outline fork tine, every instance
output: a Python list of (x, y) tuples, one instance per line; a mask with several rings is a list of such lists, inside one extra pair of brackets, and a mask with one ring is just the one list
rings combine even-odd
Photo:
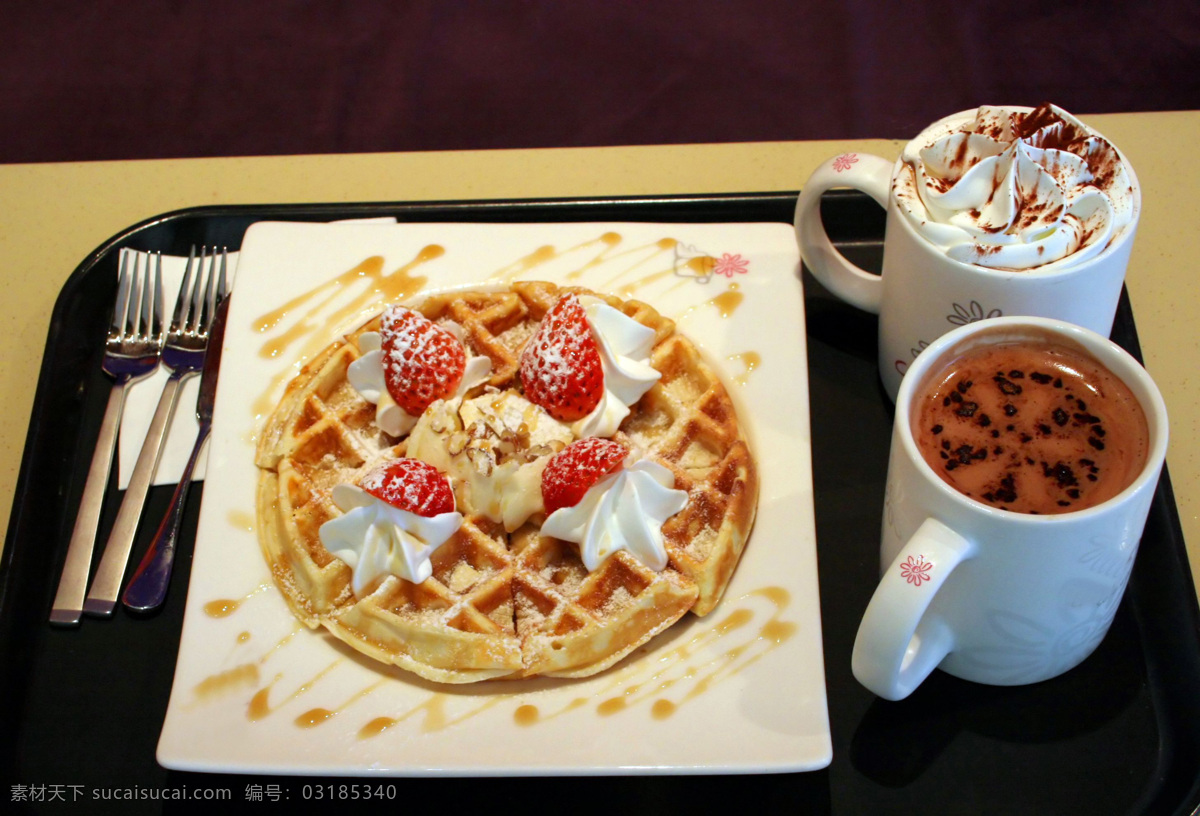
[(196, 267), (196, 276), (188, 293), (188, 303), (183, 319), (177, 326), (178, 330), (183, 331), (189, 334), (194, 334), (196, 325), (202, 307), (201, 298), (201, 293), (204, 281), (205, 265), (207, 258), (207, 247), (201, 247)]
[(140, 275), (141, 269), (141, 253), (135, 253), (132, 271), (130, 277), (130, 284), (129, 297), (127, 302), (122, 330), (122, 336), (126, 338), (136, 337), (138, 332), (142, 297), (142, 283)]
[(161, 342), (163, 335), (163, 306), (162, 283), (162, 259), (161, 252), (156, 254), (155, 294), (153, 300), (148, 337), (152, 340), (156, 339)]
[(196, 260), (195, 246), (192, 246), (174, 307), (171, 325), (173, 329), (184, 326), (186, 321), (190, 305), (191, 279)]
[(151, 265), (151, 258), (148, 254), (145, 258), (145, 266), (143, 272), (142, 286), (139, 301), (138, 325), (134, 336), (150, 337), (152, 329), (151, 323), (152, 317), (152, 302), (156, 289), (151, 277), (152, 270)]
[(192, 334), (203, 335), (212, 310), (210, 305), (213, 288), (213, 278), (215, 271), (215, 254), (209, 255), (206, 247), (202, 247), (200, 269), (204, 276), (203, 291), (201, 291), (202, 282), (197, 279), (193, 302), (193, 311), (188, 325), (188, 329)]
[(131, 276), (129, 268), (131, 251), (127, 250), (122, 253), (120, 272), (118, 282), (118, 289), (111, 320), (110, 333), (117, 336), (121, 336), (125, 329), (127, 307), (131, 286)]

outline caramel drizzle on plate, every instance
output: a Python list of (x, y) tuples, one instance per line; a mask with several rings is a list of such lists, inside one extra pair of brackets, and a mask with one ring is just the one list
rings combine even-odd
[(734, 377), (734, 381), (739, 385), (746, 385), (750, 375), (762, 363), (762, 358), (759, 352), (751, 350), (730, 355), (726, 359), (732, 362), (740, 363), (744, 367), (744, 371), (740, 374)]
[[(401, 711), (371, 716), (356, 731), (358, 740), (376, 738), (397, 725), (418, 717), (421, 733), (438, 732), (469, 720), (501, 704), (513, 704), (512, 721), (520, 727), (531, 727), (592, 705), (597, 716), (608, 717), (643, 707), (653, 720), (667, 720), (684, 707), (752, 665), (793, 637), (799, 625), (780, 619), (791, 598), (786, 589), (772, 586), (755, 590), (732, 602), (733, 608), (713, 626), (648, 661), (636, 660), (617, 670), (590, 697), (576, 696), (550, 710), (530, 702), (529, 691), (492, 693), (474, 698), (475, 704), (451, 713), (462, 700), (472, 699), (470, 695), (437, 691)], [(330, 662), (286, 696), (272, 701), (272, 693), (284, 675), (278, 672), (267, 685), (260, 686), (260, 668), (272, 654), (287, 645), (301, 628), (289, 633), (255, 663), (245, 663), (208, 677), (194, 688), (198, 700), (250, 687), (257, 687), (246, 703), (246, 716), (249, 721), (261, 721), (313, 690), (315, 685), (344, 661), (340, 658)], [(293, 724), (304, 729), (318, 727), (334, 719), (392, 681), (382, 677), (356, 691), (334, 707), (315, 705), (293, 718)], [(745, 603), (756, 598), (766, 599), (773, 607), (755, 630), (752, 626), (764, 614)], [(728, 638), (735, 640), (721, 652), (714, 649)]]
[[(429, 278), (413, 273), (417, 268), (444, 255), (446, 250), (437, 244), (424, 247), (410, 262), (389, 273), (384, 273), (384, 259), (380, 256), (371, 256), (352, 268), (257, 318), (253, 324), (253, 331), (263, 335), (280, 329), (262, 342), (257, 353), (262, 358), (277, 358), (286, 354), (294, 360), (262, 393), (254, 405), (256, 422), (272, 410), (278, 389), (303, 363), (329, 344), (329, 335), (325, 327), (343, 327), (377, 309), (378, 303), (405, 301), (424, 288)], [(364, 279), (367, 283), (356, 295), (336, 306), (350, 289)], [(290, 350), (303, 340), (298, 352)]]
[(202, 608), (206, 615), (213, 618), (222, 618), (227, 617), (237, 611), (244, 602), (270, 587), (269, 583), (264, 582), (243, 597), (235, 599), (221, 598), (206, 602)]

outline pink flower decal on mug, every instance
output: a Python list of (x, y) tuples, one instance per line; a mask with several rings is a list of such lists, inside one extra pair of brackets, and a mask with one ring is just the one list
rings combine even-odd
[(908, 583), (918, 587), (931, 578), (930, 574), (934, 564), (925, 560), (923, 556), (910, 556), (900, 566), (900, 574)]
[(858, 157), (856, 153), (848, 153), (837, 156), (833, 159), (832, 166), (835, 171), (840, 173), (850, 169), (852, 165), (858, 162)]

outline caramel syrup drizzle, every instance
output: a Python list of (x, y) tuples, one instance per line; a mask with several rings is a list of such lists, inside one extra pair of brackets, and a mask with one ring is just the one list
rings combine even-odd
[[(374, 716), (357, 729), (358, 740), (377, 737), (396, 725), (421, 715), (420, 732), (438, 732), (467, 721), (503, 703), (518, 702), (511, 716), (517, 726), (530, 727), (594, 704), (596, 714), (605, 718), (648, 703), (651, 719), (667, 720), (684, 706), (749, 667), (791, 638), (799, 626), (780, 617), (790, 602), (790, 594), (782, 587), (765, 587), (746, 594), (735, 603), (755, 597), (765, 598), (775, 608), (755, 632), (746, 629), (758, 617), (751, 608), (737, 606), (715, 625), (657, 657), (651, 665), (639, 660), (617, 671), (590, 697), (577, 696), (547, 712), (526, 701), (523, 693), (495, 693), (480, 698), (478, 703), (452, 715), (449, 701), (467, 697), (436, 691), (421, 701), (396, 714)], [(256, 662), (242, 664), (210, 676), (195, 687), (196, 698), (201, 699), (260, 684), (260, 667), (277, 651), (285, 646), (303, 627), (297, 626)], [(260, 721), (304, 695), (344, 661), (338, 657), (283, 698), (271, 701), (272, 691), (284, 676), (278, 672), (269, 683), (256, 689), (246, 705), (246, 716), (249, 721)], [(297, 727), (310, 728), (325, 724), (390, 681), (382, 677), (359, 690), (334, 707), (314, 706), (292, 719)], [(713, 646), (738, 632), (743, 636), (723, 651), (712, 655)]]
[(746, 385), (750, 375), (762, 362), (762, 358), (760, 353), (755, 351), (747, 351), (728, 356), (726, 359), (732, 362), (740, 363), (744, 368), (742, 373), (734, 377), (734, 382), (742, 386)]
[[(382, 256), (371, 256), (356, 266), (260, 317), (252, 326), (257, 333), (265, 333), (278, 326), (287, 318), (293, 319), (282, 335), (264, 342), (259, 351), (260, 356), (273, 359), (284, 353), (297, 340), (306, 336), (318, 335), (314, 342), (327, 343), (324, 333), (320, 331), (323, 327), (344, 325), (366, 305), (380, 301), (386, 302), (406, 299), (423, 288), (428, 278), (412, 274), (414, 269), (445, 254), (445, 249), (437, 245), (429, 245), (422, 249), (414, 259), (393, 272), (385, 275)], [(327, 315), (321, 313), (342, 297), (349, 286), (364, 278), (369, 283), (358, 295)]]
[[(304, 628), (296, 621), (291, 631), (253, 662), (244, 662), (227, 669), (208, 676), (193, 688), (194, 700), (202, 701), (247, 687), (259, 686), (260, 678), (260, 668), (275, 654), (281, 650)], [(212, 608), (217, 611), (216, 617), (223, 617), (230, 613), (225, 611), (224, 601), (206, 603), (206, 608), (218, 604)], [(249, 631), (242, 631), (237, 636), (234, 651), (240, 646), (248, 642), (252, 636)]]
[[(277, 376), (262, 393), (253, 407), (257, 425), (274, 407), (275, 395), (281, 385), (293, 376), (304, 363), (330, 342), (328, 327), (349, 326), (355, 318), (363, 320), (382, 303), (406, 300), (424, 288), (429, 278), (413, 273), (417, 268), (444, 255), (446, 250), (437, 244), (424, 247), (410, 262), (385, 275), (382, 256), (371, 256), (352, 268), (257, 318), (251, 328), (260, 335), (281, 329), (263, 341), (258, 350), (259, 357), (271, 359), (287, 354), (294, 362)], [(335, 306), (355, 284), (363, 280), (367, 282), (356, 295)], [(301, 340), (300, 351), (290, 351)]]
[(730, 283), (727, 290), (708, 301), (706, 305), (710, 305), (716, 308), (721, 317), (726, 319), (731, 318), (745, 298), (737, 283)]
[(357, 701), (369, 695), (383, 684), (385, 680), (379, 680), (352, 695), (339, 706), (331, 710), (319, 707), (308, 710), (297, 717), (294, 721), (296, 725), (303, 727), (315, 727), (327, 721), (343, 711)]
[(253, 512), (235, 508), (228, 511), (226, 518), (230, 525), (237, 529), (247, 532), (253, 533), (256, 528), (256, 520)]
[[(617, 250), (624, 239), (618, 232), (607, 232), (596, 238), (560, 250), (548, 244), (496, 271), (488, 280), (509, 283), (519, 279), (538, 267), (573, 255), (594, 252), (592, 256), (564, 275), (567, 281), (577, 281), (591, 270), (615, 265), (624, 262), (626, 266), (595, 285), (596, 289), (613, 292), (625, 298), (631, 298), (640, 290), (660, 280), (674, 276), (678, 278), (671, 290), (694, 279), (706, 281), (710, 278), (716, 261), (710, 256), (693, 257), (683, 260), (676, 257), (675, 250), (680, 244), (677, 239), (666, 237), (650, 243)], [(632, 280), (629, 278), (651, 263), (651, 270)]]
[[(797, 630), (797, 624), (780, 620), (780, 616), (790, 601), (790, 594), (781, 587), (766, 587), (749, 593), (738, 600), (742, 601), (752, 596), (764, 597), (775, 606), (771, 616), (756, 632), (705, 663), (698, 664), (691, 661), (731, 633), (750, 625), (756, 614), (747, 607), (734, 608), (715, 626), (698, 634), (683, 644), (659, 656), (656, 661), (658, 668), (647, 676), (644, 666), (636, 662), (617, 674), (596, 696), (607, 696), (596, 707), (596, 714), (610, 716), (654, 698), (650, 712), (653, 719), (666, 719), (676, 712), (679, 707), (704, 694), (712, 687), (742, 671), (791, 638)], [(574, 700), (565, 707), (548, 715), (519, 708), (513, 717), (519, 725), (528, 725), (566, 713), (585, 701)], [(677, 702), (661, 696), (681, 682), (691, 685)]]
[(247, 707), (247, 718), (253, 721), (264, 719), (276, 710), (310, 691), (316, 683), (341, 663), (341, 659), (337, 659), (327, 665), (281, 700), (277, 701), (274, 705), (270, 705), (270, 694), (275, 685), (283, 679), (283, 674), (277, 674), (271, 682), (257, 691), (251, 699)]
[(207, 616), (214, 618), (223, 618), (235, 613), (243, 603), (271, 586), (268, 582), (264, 582), (240, 599), (218, 599), (204, 603), (203, 610)]
[[(513, 720), (518, 726), (530, 727), (588, 706), (598, 697), (605, 698), (595, 705), (596, 714), (607, 717), (650, 701), (649, 714), (655, 720), (667, 719), (683, 706), (756, 662), (792, 637), (798, 628), (796, 624), (779, 619), (790, 600), (789, 592), (779, 587), (767, 587), (749, 593), (739, 601), (755, 596), (763, 597), (773, 605), (773, 612), (758, 630), (723, 652), (700, 663), (693, 660), (724, 638), (748, 626), (756, 617), (755, 611), (744, 607), (736, 608), (715, 626), (698, 634), (685, 643), (658, 656), (649, 673), (644, 663), (636, 662), (617, 672), (591, 697), (575, 697), (552, 711), (544, 712), (532, 703), (520, 702), (513, 711)], [(521, 693), (493, 694), (455, 717), (448, 716), (446, 705), (450, 695), (437, 692), (400, 715), (375, 717), (358, 730), (358, 739), (377, 737), (391, 727), (419, 713), (425, 713), (421, 728), (424, 732), (437, 731), (468, 720), (501, 703), (525, 699)], [(678, 684), (691, 684), (677, 699), (668, 699), (665, 694)]]
[(623, 240), (621, 235), (612, 231), (606, 232), (594, 239), (584, 241), (574, 246), (559, 249), (551, 245), (544, 245), (530, 253), (495, 271), (487, 280), (493, 282), (512, 283), (538, 267), (573, 255), (582, 254), (595, 250), (595, 254), (564, 275), (567, 280), (577, 280), (589, 270), (630, 254), (634, 249), (614, 254), (615, 248), (619, 246)]
[(456, 716), (449, 716), (447, 705), (452, 695), (436, 691), (422, 702), (395, 716), (377, 716), (362, 726), (357, 733), (358, 739), (368, 739), (378, 736), (391, 727), (419, 714), (425, 714), (420, 726), (421, 731), (426, 733), (440, 731), (468, 720), (499, 704), (507, 699), (510, 695), (496, 694), (484, 699), (480, 704)]

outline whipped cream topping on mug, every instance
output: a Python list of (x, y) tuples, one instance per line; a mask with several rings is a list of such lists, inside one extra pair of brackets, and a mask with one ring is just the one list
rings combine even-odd
[(1132, 174), (1116, 149), (1070, 114), (1053, 105), (1044, 104), (1033, 110), (985, 106), (966, 117), (951, 117), (934, 124), (903, 150), (902, 166), (893, 183), (899, 207), (920, 234), (955, 260), (996, 269), (1055, 271), (1097, 256), (1135, 220), (1139, 204)]
[(345, 513), (321, 525), (319, 535), (322, 543), (330, 553), (350, 566), (353, 572), (352, 587), (356, 596), (361, 597), (378, 580), (390, 574), (420, 584), (432, 575), (431, 554), (461, 528), (463, 517), (459, 512), (442, 513), (431, 517), (424, 517), (396, 507), (351, 484), (339, 484), (332, 489), (333, 502)]
[(674, 488), (674, 476), (668, 468), (648, 460), (641, 460), (606, 477), (591, 487), (576, 505), (557, 509), (547, 517), (541, 529), (542, 534), (579, 544), (581, 558), (589, 571), (595, 570), (610, 554), (625, 549), (651, 569), (661, 571), (669, 563), (661, 532), (664, 522), (684, 508), (688, 500), (688, 493)]

